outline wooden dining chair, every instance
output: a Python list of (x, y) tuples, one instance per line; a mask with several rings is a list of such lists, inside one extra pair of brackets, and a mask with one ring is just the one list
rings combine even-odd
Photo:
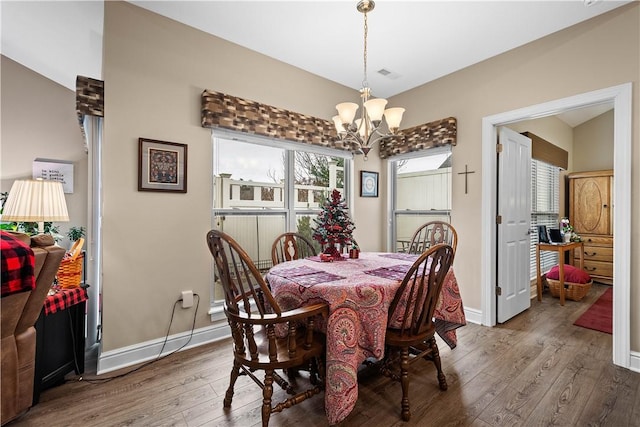
[[(302, 307), (289, 311), (282, 311), (276, 302), (262, 276), (248, 255), (233, 238), (221, 231), (212, 230), (207, 233), (207, 244), (214, 259), (218, 276), (224, 291), (224, 310), (230, 326), (234, 344), (234, 360), (230, 378), (230, 384), (224, 399), (224, 408), (230, 407), (234, 393), (234, 386), (239, 375), (247, 375), (263, 389), (262, 426), (268, 426), (270, 415), (297, 404), (321, 392), (324, 387), (324, 364), (325, 336), (313, 329), (318, 315), (328, 316), (328, 306), (323, 303)], [(281, 369), (285, 371), (298, 367), (309, 370), (310, 387), (303, 391), (297, 392), (275, 371)], [(272, 406), (273, 381), (294, 396)], [(257, 370), (264, 370), (264, 381), (252, 373)], [(279, 332), (287, 335), (281, 337)]]
[(452, 247), (455, 255), (457, 244), (457, 233), (454, 227), (449, 223), (442, 221), (431, 221), (420, 226), (415, 232), (409, 245), (408, 253), (413, 254), (420, 254), (436, 244), (445, 243)]
[(435, 337), (434, 311), (446, 276), (454, 256), (453, 248), (446, 244), (436, 244), (420, 255), (406, 274), (390, 306), (385, 341), (386, 348), (385, 357), (380, 366), (382, 373), (395, 381), (400, 382), (402, 387), (401, 416), (404, 421), (410, 421), (409, 386), (409, 365), (421, 359), (432, 361), (436, 367), (439, 386), (442, 391), (447, 389), (446, 378), (442, 370), (439, 352)]
[(277, 237), (273, 243), (271, 253), (273, 265), (276, 265), (283, 262), (304, 258), (318, 254), (312, 243), (304, 236), (298, 233), (292, 232), (286, 232)]

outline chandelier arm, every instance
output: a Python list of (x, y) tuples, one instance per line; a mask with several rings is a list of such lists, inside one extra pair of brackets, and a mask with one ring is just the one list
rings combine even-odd
[(362, 147), (363, 143), (362, 139), (358, 133), (348, 130), (345, 134), (341, 139), (344, 141), (356, 144), (358, 147)]

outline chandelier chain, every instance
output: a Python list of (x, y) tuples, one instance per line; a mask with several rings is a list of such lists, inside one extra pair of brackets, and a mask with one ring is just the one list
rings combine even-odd
[(367, 47), (368, 25), (368, 21), (367, 12), (364, 12), (364, 39), (363, 62), (363, 69), (364, 71), (362, 85), (363, 83), (363, 87), (368, 87), (367, 74)]

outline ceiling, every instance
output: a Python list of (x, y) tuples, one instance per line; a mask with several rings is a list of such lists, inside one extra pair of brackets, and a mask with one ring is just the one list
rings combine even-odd
[[(424, 1), (378, 0), (374, 10), (368, 14), (368, 82), (375, 97), (388, 97), (398, 94), (623, 5), (630, 1), (598, 0), (532, 1)], [(356, 10), (356, 1), (129, 1), (134, 4), (356, 90), (363, 85), (363, 15)], [(2, 30), (2, 54), (75, 91), (76, 74), (101, 79), (103, 1), (28, 2), (2, 0), (0, 11)], [(383, 69), (389, 72), (385, 77), (377, 72)]]

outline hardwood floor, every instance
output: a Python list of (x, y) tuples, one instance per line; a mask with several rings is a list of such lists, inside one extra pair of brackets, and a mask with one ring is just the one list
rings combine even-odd
[[(357, 405), (341, 426), (568, 426), (640, 426), (640, 374), (612, 365), (612, 335), (571, 325), (607, 287), (595, 285), (582, 302), (567, 301), (564, 307), (546, 292), (541, 303), (533, 300), (531, 308), (505, 324), (492, 328), (470, 324), (458, 330), (459, 344), (453, 351), (439, 341), (443, 367), (449, 386), (446, 392), (439, 391), (435, 370), (430, 362), (412, 364), (411, 400), (412, 418), (407, 424), (400, 420), (400, 386), (370, 370), (362, 370)], [(231, 339), (176, 354), (121, 378), (109, 382), (93, 384), (87, 381), (71, 381), (42, 393), (39, 404), (9, 426), (260, 426), (261, 391), (249, 378), (241, 377), (238, 381), (231, 411), (224, 411), (222, 401), (227, 387), (231, 361)], [(326, 426), (322, 394), (271, 417), (271, 426)], [(285, 395), (277, 388), (274, 401)]]

